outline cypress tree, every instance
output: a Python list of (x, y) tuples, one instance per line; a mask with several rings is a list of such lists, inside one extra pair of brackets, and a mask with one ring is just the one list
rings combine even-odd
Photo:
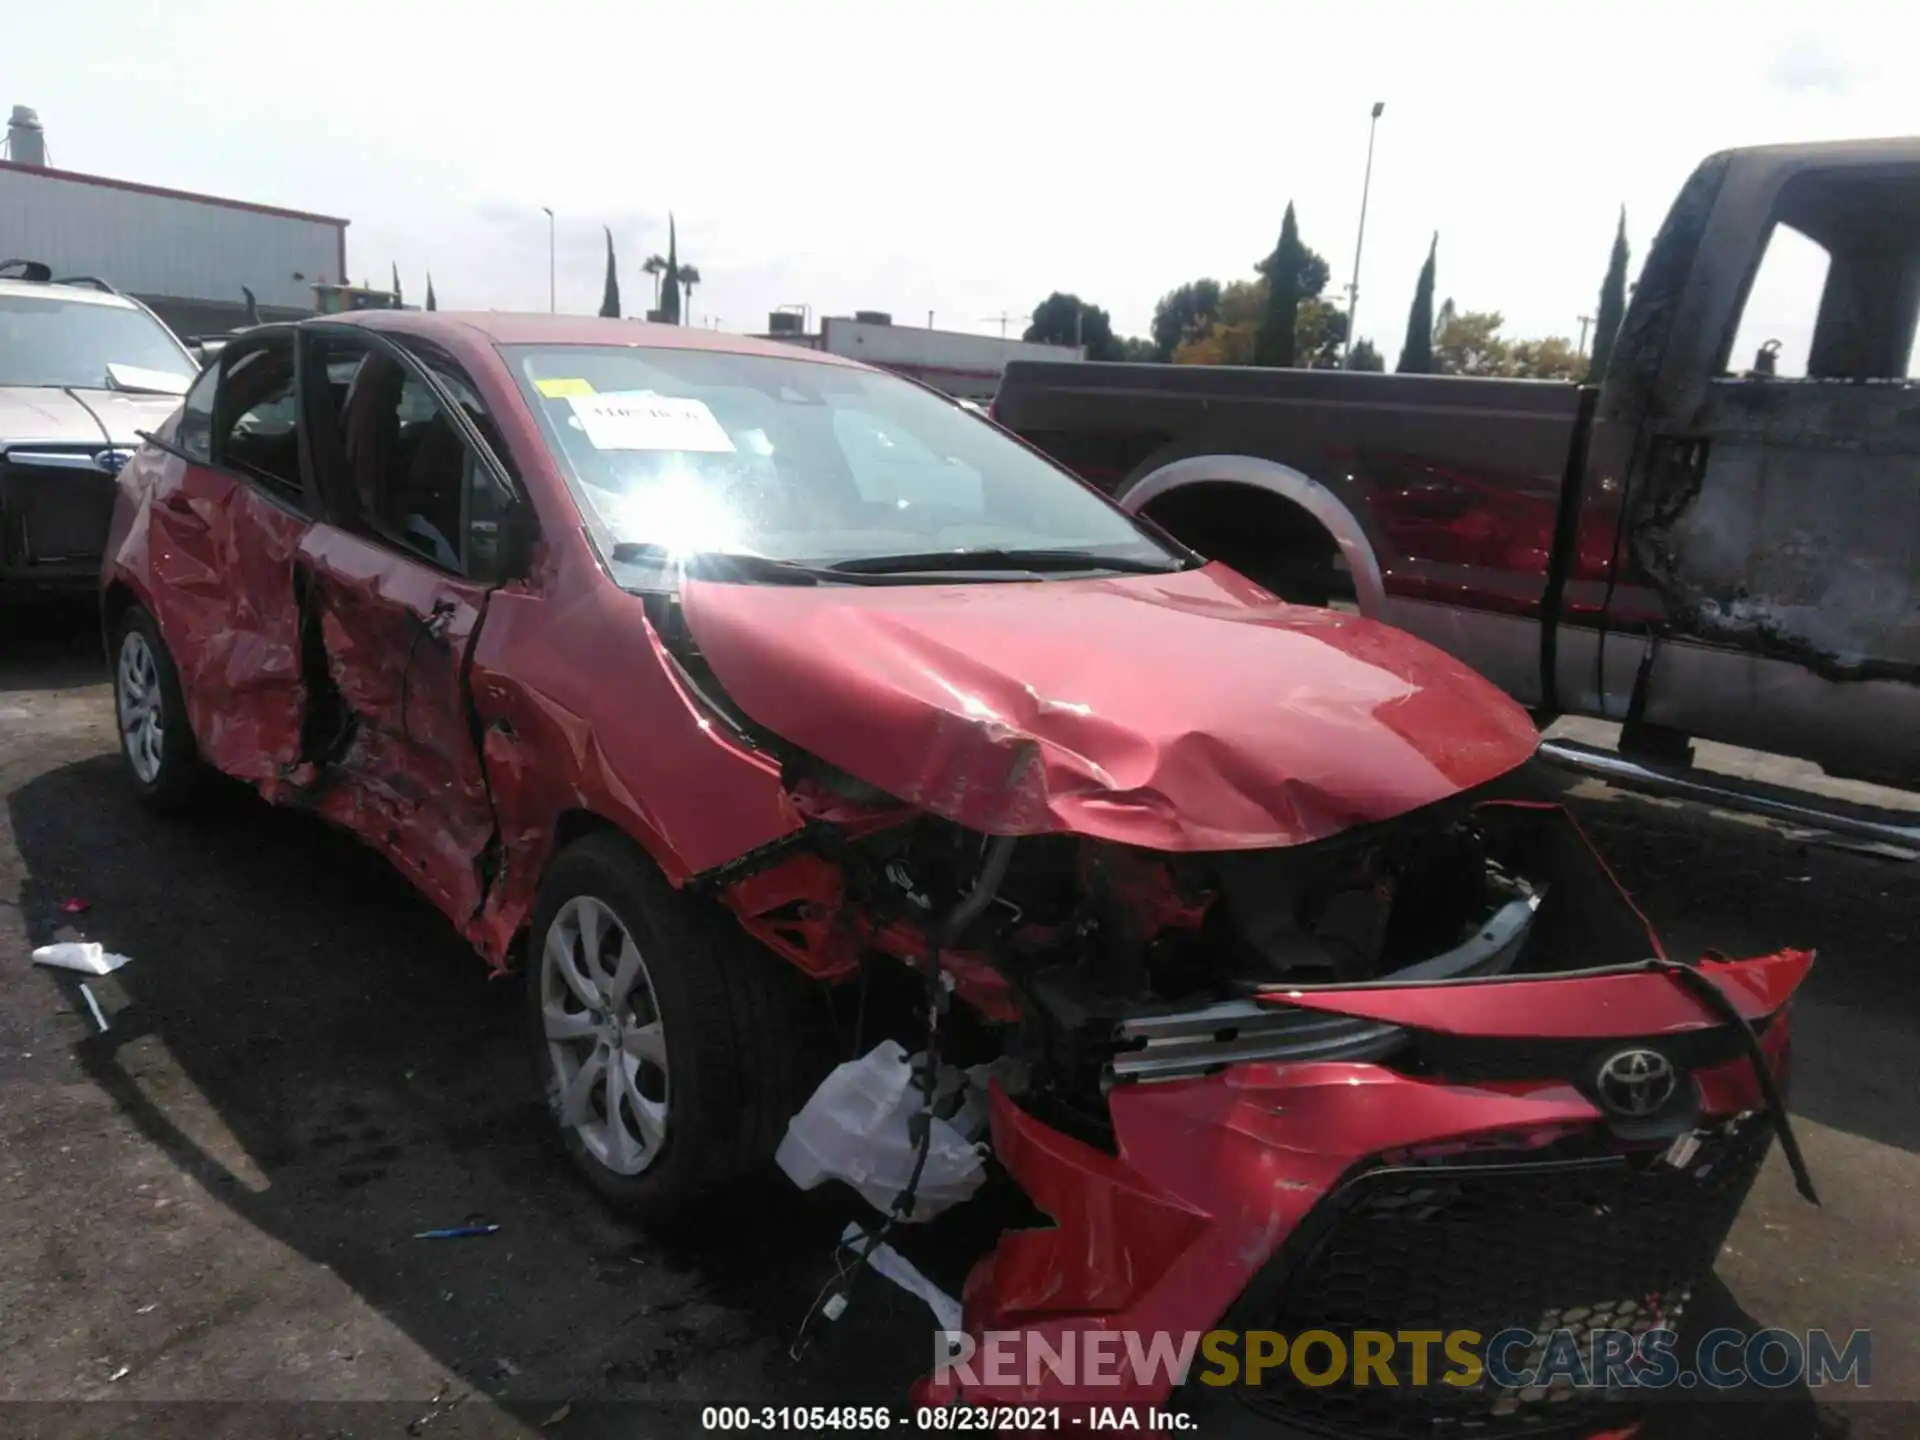
[(397, 269), (397, 263), (392, 263), (392, 291), (396, 308), (400, 308), (403, 302), (401, 281)]
[(1625, 231), (1625, 215), (1622, 207), (1615, 237), (1596, 312), (1594, 348), (1586, 379), (1590, 384), (1603, 378), (1625, 313), (1626, 279), (1629, 251)]
[(661, 322), (678, 325), (681, 321), (681, 286), (677, 256), (677, 240), (673, 215), (670, 211), (670, 242), (659, 310)]
[(606, 238), (606, 267), (602, 301), (598, 314), (604, 318), (619, 318), (621, 314), (620, 292), (617, 277), (615, 255), (609, 227), (603, 227)]
[(1437, 231), (1430, 244), (1429, 254), (1421, 269), (1409, 315), (1405, 339), (1396, 369), (1398, 373), (1425, 374), (1434, 371), (1432, 348), (1434, 325), (1433, 306), (1437, 248)]
[(425, 307), (426, 311), (435, 311), (437, 307), (436, 299), (430, 271), (428, 271)]
[(1282, 230), (1268, 269), (1268, 293), (1266, 309), (1256, 341), (1253, 359), (1255, 366), (1290, 367), (1295, 363), (1295, 329), (1301, 290), (1301, 274), (1305, 256), (1298, 234), (1294, 205), (1289, 201), (1283, 220)]

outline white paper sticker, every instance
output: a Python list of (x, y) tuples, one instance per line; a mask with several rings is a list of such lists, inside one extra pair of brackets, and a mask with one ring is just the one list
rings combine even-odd
[(615, 392), (584, 396), (568, 396), (569, 404), (592, 446), (600, 450), (674, 451), (732, 453), (736, 447), (707, 405), (694, 398), (661, 396), (645, 392)]

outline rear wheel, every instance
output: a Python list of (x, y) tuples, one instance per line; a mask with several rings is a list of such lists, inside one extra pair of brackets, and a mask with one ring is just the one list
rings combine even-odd
[(622, 836), (607, 832), (577, 842), (558, 857), (544, 886), (529, 938), (527, 987), (530, 1039), (554, 1134), (575, 1166), (601, 1195), (652, 1220), (679, 1218), (709, 1196), (765, 1166), (806, 1090), (802, 981), (725, 920), (667, 884), (644, 854)]
[(115, 628), (114, 649), (115, 700), (122, 755), (139, 798), (156, 809), (174, 811), (186, 808), (196, 796), (205, 772), (191, 733), (177, 671), (151, 614), (137, 605), (129, 607)]

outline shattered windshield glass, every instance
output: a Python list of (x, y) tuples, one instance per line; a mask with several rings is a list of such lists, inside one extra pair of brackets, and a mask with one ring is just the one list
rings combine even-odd
[(1175, 568), (1182, 562), (1129, 517), (1061, 471), (951, 401), (892, 376), (804, 359), (661, 347), (510, 347), (508, 359), (602, 545), (669, 555), (736, 554), (816, 566), (876, 566), (933, 556), (946, 563), (974, 552), (1004, 557), (1043, 550), (1052, 561), (1084, 556), (1089, 568)]
[(65, 386), (94, 389), (128, 388), (184, 391), (197, 372), (192, 358), (156, 320), (144, 311), (128, 305), (41, 295), (0, 294), (0, 386)]

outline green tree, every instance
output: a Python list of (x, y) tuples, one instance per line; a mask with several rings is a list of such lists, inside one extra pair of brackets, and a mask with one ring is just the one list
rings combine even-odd
[(430, 270), (427, 275), (427, 283), (425, 303), (425, 309), (430, 312), (437, 310), (437, 303)]
[(397, 263), (390, 262), (392, 266), (392, 291), (395, 307), (400, 307), (403, 302), (401, 281), (397, 269)]
[(1131, 363), (1149, 363), (1161, 359), (1158, 348), (1154, 341), (1140, 337), (1125, 337), (1119, 341), (1121, 352), (1118, 358), (1123, 361)]
[(1219, 311), (1222, 287), (1216, 279), (1200, 279), (1182, 285), (1162, 296), (1155, 306), (1151, 330), (1155, 359), (1165, 362), (1171, 360), (1176, 350), (1185, 342), (1204, 332), (1213, 322)]
[(1506, 374), (1519, 378), (1579, 381), (1588, 363), (1579, 353), (1573, 341), (1566, 337), (1554, 336), (1535, 340), (1518, 341), (1512, 344)]
[(1269, 262), (1266, 307), (1256, 341), (1253, 364), (1272, 367), (1290, 367), (1295, 363), (1297, 313), (1302, 295), (1302, 274), (1306, 253), (1299, 238), (1294, 206), (1290, 201), (1284, 215), (1280, 236)]
[(676, 325), (681, 323), (681, 285), (677, 254), (677, 237), (674, 218), (670, 212), (670, 244), (662, 276), (661, 298), (658, 313), (661, 322)]
[(1627, 275), (1629, 252), (1625, 228), (1625, 213), (1622, 207), (1596, 314), (1593, 356), (1586, 378), (1595, 382), (1604, 376), (1625, 311)]
[(1432, 347), (1433, 372), (1442, 374), (1470, 376), (1499, 376), (1511, 373), (1511, 353), (1509, 345), (1498, 333), (1505, 319), (1500, 312), (1449, 311), (1434, 336)]
[(1435, 325), (1433, 310), (1437, 248), (1437, 231), (1431, 240), (1429, 253), (1420, 272), (1409, 314), (1405, 338), (1396, 369), (1400, 373), (1432, 373), (1434, 369), (1433, 340)]
[(1370, 340), (1363, 338), (1355, 342), (1349, 355), (1348, 366), (1352, 371), (1384, 372), (1384, 359)]
[(692, 264), (680, 263), (678, 270), (683, 295), (684, 312), (690, 322), (692, 318), (691, 309), (691, 298), (694, 287), (703, 282), (698, 268)]
[(619, 318), (621, 314), (621, 302), (616, 267), (615, 253), (609, 227), (603, 227), (606, 244), (606, 265), (601, 306), (598, 313), (603, 318)]
[(1108, 312), (1083, 300), (1075, 294), (1054, 291), (1035, 308), (1023, 337), (1026, 341), (1066, 346), (1083, 345), (1089, 360), (1112, 361), (1124, 358), (1123, 348), (1113, 333)]
[(1316, 297), (1302, 297), (1296, 312), (1295, 333), (1296, 354), (1307, 368), (1338, 368), (1340, 351), (1346, 337), (1347, 319), (1346, 312), (1333, 302)]
[(649, 256), (643, 266), (643, 272), (652, 277), (654, 284), (654, 308), (658, 310), (660, 302), (661, 279), (667, 269), (667, 259), (661, 255), (657, 253)]

